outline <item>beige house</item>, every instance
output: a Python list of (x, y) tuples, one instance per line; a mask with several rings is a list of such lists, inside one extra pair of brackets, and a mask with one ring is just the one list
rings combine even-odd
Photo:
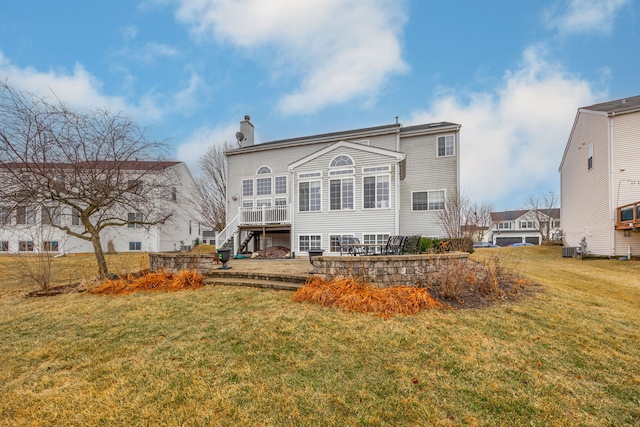
[(565, 245), (578, 247), (584, 237), (588, 253), (603, 256), (640, 256), (640, 95), (585, 107), (579, 109), (559, 168), (561, 179), (561, 220)]

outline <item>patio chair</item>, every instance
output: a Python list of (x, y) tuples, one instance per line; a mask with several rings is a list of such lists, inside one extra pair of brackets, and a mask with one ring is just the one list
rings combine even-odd
[(421, 235), (412, 235), (414, 236), (409, 236), (405, 238), (404, 243), (402, 249), (402, 254), (419, 254), (420, 250), (420, 245)]
[(405, 240), (405, 236), (395, 235), (391, 235), (388, 239), (387, 243), (382, 252), (383, 255), (397, 255), (401, 254), (403, 246)]
[(341, 256), (344, 252), (350, 255), (360, 255), (364, 254), (363, 247), (355, 246), (356, 245), (360, 245), (360, 241), (357, 237), (349, 236), (344, 236), (340, 238), (340, 250)]

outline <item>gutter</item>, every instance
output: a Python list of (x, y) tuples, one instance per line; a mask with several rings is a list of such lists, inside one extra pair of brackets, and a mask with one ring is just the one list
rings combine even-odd
[(610, 256), (615, 257), (616, 239), (616, 234), (615, 227), (617, 207), (614, 203), (614, 193), (615, 195), (614, 186), (614, 154), (613, 139), (614, 131), (613, 120), (616, 114), (615, 112), (611, 112), (609, 115), (609, 154), (610, 158), (609, 165), (609, 175), (610, 209), (609, 213), (610, 215)]

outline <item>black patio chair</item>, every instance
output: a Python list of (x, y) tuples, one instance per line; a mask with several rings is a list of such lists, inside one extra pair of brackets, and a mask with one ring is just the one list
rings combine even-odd
[(395, 235), (391, 235), (388, 239), (387, 243), (382, 252), (383, 255), (398, 255), (402, 253), (403, 245), (405, 240), (405, 236)]
[(414, 236), (409, 236), (405, 238), (402, 250), (402, 254), (420, 254), (420, 245), (421, 235), (412, 235)]
[(363, 250), (364, 248), (360, 246), (356, 246), (361, 244), (358, 238), (353, 236), (342, 236), (340, 239), (340, 250), (341, 256), (344, 252), (350, 255), (361, 255), (365, 252)]

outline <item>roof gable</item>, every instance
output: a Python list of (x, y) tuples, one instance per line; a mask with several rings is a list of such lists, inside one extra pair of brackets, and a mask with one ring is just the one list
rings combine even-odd
[(400, 161), (404, 159), (406, 154), (374, 147), (343, 141), (339, 141), (300, 159), (297, 161), (288, 165), (286, 169), (290, 172), (294, 171), (296, 168), (306, 163), (326, 154), (339, 148), (344, 147), (364, 152), (377, 154), (393, 158), (396, 161)]

